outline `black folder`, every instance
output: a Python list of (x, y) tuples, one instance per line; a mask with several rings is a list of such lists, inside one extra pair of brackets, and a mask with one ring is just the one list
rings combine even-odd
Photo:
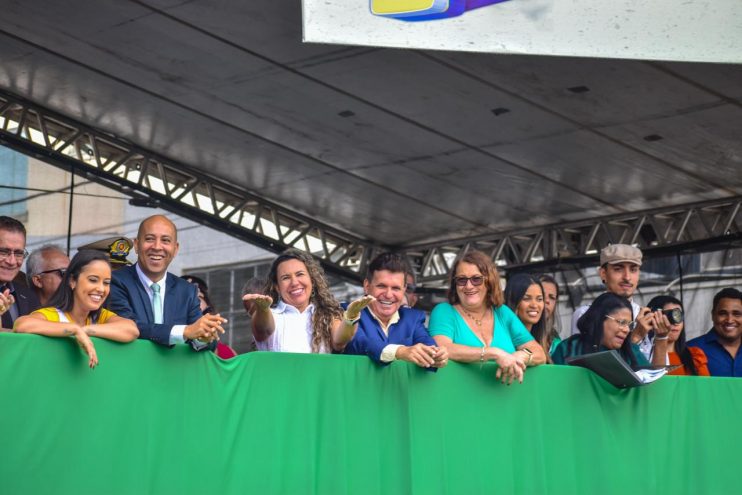
[(651, 383), (651, 381), (645, 383), (631, 368), (624, 360), (616, 350), (609, 350), (567, 358), (566, 363), (570, 365), (583, 367), (592, 371), (616, 387), (621, 389), (640, 386)]

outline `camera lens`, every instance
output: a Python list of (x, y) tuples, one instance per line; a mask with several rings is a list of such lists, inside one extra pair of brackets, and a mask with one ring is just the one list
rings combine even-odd
[(684, 315), (682, 309), (678, 308), (671, 309), (662, 311), (666, 316), (671, 324), (678, 324), (684, 322)]

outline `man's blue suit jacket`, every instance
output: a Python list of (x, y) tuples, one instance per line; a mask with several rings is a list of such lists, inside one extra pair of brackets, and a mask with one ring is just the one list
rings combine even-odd
[(399, 309), (399, 322), (390, 326), (388, 338), (382, 329), (380, 324), (371, 314), (367, 307), (362, 311), (356, 334), (343, 352), (347, 354), (365, 354), (378, 363), (385, 364), (381, 362), (380, 358), (385, 345), (396, 344), (407, 346), (411, 346), (418, 343), (435, 346), (435, 342), (428, 332), (425, 326), (426, 314), (422, 311), (403, 307)]
[(135, 264), (113, 272), (108, 306), (110, 310), (122, 317), (134, 320), (140, 332), (139, 338), (150, 340), (159, 344), (168, 346), (172, 325), (187, 325), (196, 321), (202, 316), (198, 299), (196, 286), (168, 272), (166, 283), (165, 298), (163, 302), (163, 324), (155, 324), (150, 299), (136, 272)]

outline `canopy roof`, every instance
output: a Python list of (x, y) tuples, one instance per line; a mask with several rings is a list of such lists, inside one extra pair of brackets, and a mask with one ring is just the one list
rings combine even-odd
[[(0, 33), (0, 88), (27, 101), (157, 157), (181, 170), (287, 212), (367, 247), (400, 247), (424, 257), (427, 249), (461, 239), (564, 226), (606, 216), (617, 218), (641, 211), (679, 207), (703, 201), (737, 207), (727, 225), (737, 233), (738, 196), (742, 194), (742, 66), (492, 55), (311, 45), (301, 43), (300, 4), (283, 0), (226, 1), (222, 2), (158, 0), (90, 2), (2, 1), (3, 23)], [(692, 241), (717, 235), (709, 231), (673, 241)], [(290, 242), (280, 239), (272, 244), (277, 250)], [(18, 147), (5, 133), (2, 140)]]

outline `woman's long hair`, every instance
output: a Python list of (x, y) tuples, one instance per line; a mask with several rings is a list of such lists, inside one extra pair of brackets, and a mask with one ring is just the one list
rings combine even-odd
[(450, 304), (454, 305), (460, 302), (455, 283), (456, 271), (459, 264), (463, 262), (475, 265), (483, 275), (487, 293), (486, 299), (490, 304), (496, 308), (500, 306), (504, 303), (504, 298), (502, 289), (500, 285), (500, 279), (499, 274), (491, 258), (481, 251), (475, 250), (469, 250), (455, 259), (449, 275), (449, 280), (448, 299)]
[[(697, 375), (698, 373), (692, 356), (686, 344), (685, 329), (685, 324), (683, 321), (683, 326), (677, 340), (675, 341), (674, 348), (686, 370), (693, 375)], [(684, 311), (682, 302), (673, 296), (665, 295), (655, 296), (655, 297), (649, 301), (648, 306), (651, 311), (662, 310), (666, 304), (676, 304)]]
[[(74, 292), (69, 282), (73, 281), (77, 282), (82, 271), (86, 266), (95, 261), (104, 261), (110, 268), (110, 263), (108, 255), (100, 251), (94, 250), (81, 250), (72, 259), (58, 288), (48, 301), (48, 306), (56, 308), (64, 312), (68, 312), (72, 310), (74, 305)], [(96, 322), (98, 320), (103, 303), (99, 309), (90, 313), (91, 321)]]
[(294, 249), (287, 249), (275, 259), (270, 268), (267, 278), (266, 285), (263, 292), (272, 297), (275, 305), (280, 299), (280, 295), (278, 291), (278, 281), (277, 272), (279, 264), (292, 259), (300, 261), (305, 265), (312, 284), (312, 291), (309, 302), (315, 306), (312, 320), (312, 332), (311, 349), (313, 353), (319, 353), (323, 346), (328, 350), (332, 350), (332, 340), (331, 331), (334, 320), (342, 318), (343, 310), (331, 293), (325, 277), (324, 271), (315, 258), (305, 252)]
[[(541, 291), (542, 297), (545, 297), (543, 288), (540, 282), (529, 274), (516, 274), (508, 279), (504, 293), (505, 303), (517, 316), (517, 307), (521, 302), (529, 288), (533, 285), (537, 285)], [(548, 361), (550, 362), (549, 351), (554, 338), (558, 336), (556, 332), (551, 329), (547, 328), (546, 309), (544, 305), (540, 318), (532, 327), (530, 332), (534, 338), (543, 348)]]
[[(626, 298), (610, 293), (604, 293), (595, 299), (584, 315), (578, 320), (577, 325), (580, 335), (579, 339), (581, 346), (580, 354), (587, 354), (598, 352), (601, 346), (604, 332), (603, 327), (607, 316), (621, 309), (628, 309), (631, 313), (632, 309), (631, 303)], [(637, 366), (638, 362), (631, 346), (630, 332), (618, 350), (623, 359), (629, 363), (632, 368)]]
[[(558, 282), (552, 275), (546, 274), (540, 274), (537, 278), (543, 287), (546, 283), (554, 285), (556, 289), (556, 298), (554, 310), (551, 315), (546, 315), (546, 327), (548, 332), (553, 332), (555, 336), (559, 336), (559, 327), (558, 302), (560, 292), (560, 288)], [(546, 301), (546, 294), (544, 289), (544, 298)]]

